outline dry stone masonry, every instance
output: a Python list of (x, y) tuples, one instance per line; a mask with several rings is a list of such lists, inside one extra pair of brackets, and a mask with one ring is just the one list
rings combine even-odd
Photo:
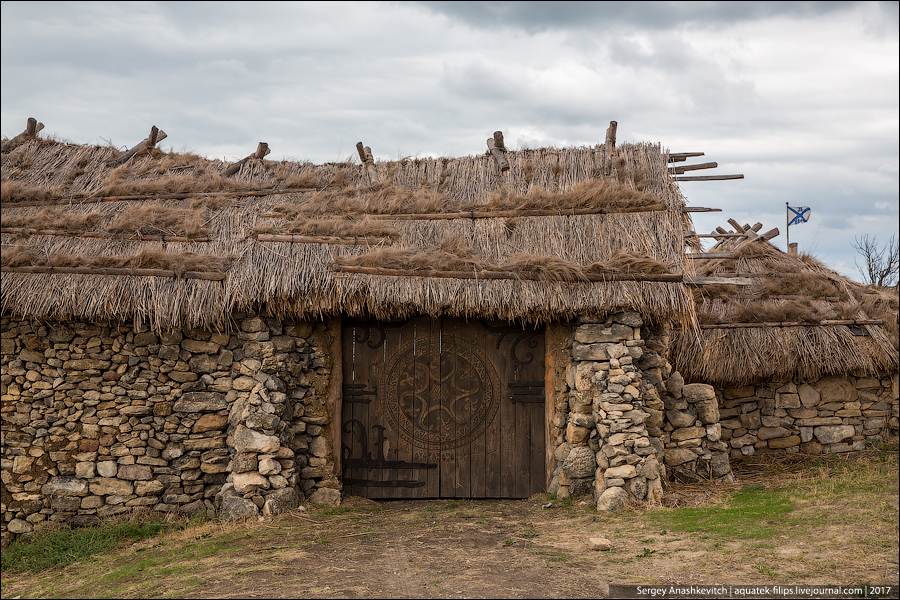
[[(335, 460), (334, 412), (340, 403), (340, 362), (329, 353), (341, 331), (340, 319), (312, 324), (237, 313), (228, 333), (189, 329), (156, 334), (135, 323), (46, 323), (2, 318), (2, 408), (2, 499), (2, 543), (56, 520), (81, 526), (140, 508), (217, 516), (225, 520), (275, 515), (306, 501), (321, 505), (338, 505), (342, 488)], [(700, 383), (687, 384), (668, 361), (669, 332), (666, 326), (647, 324), (638, 312), (619, 312), (604, 318), (549, 326), (551, 397), (547, 398), (552, 459), (549, 491), (559, 497), (591, 497), (600, 510), (616, 510), (630, 501), (658, 502), (668, 479), (733, 480), (729, 459), (763, 450), (842, 452), (864, 449), (866, 443), (898, 436), (898, 377), (829, 377), (813, 382), (769, 382), (724, 390)]]
[(156, 334), (131, 325), (103, 323), (38, 323), (2, 318), (2, 498), (0, 504), (4, 545), (14, 534), (27, 534), (48, 521), (88, 524), (141, 507), (159, 511), (215, 514), (228, 518), (276, 514), (306, 499), (332, 504), (339, 495), (340, 483), (335, 476), (326, 395), (332, 366), (324, 351), (333, 334), (324, 324), (298, 323), (236, 313), (234, 332), (218, 333), (194, 329)]
[(773, 381), (735, 388), (715, 390), (720, 404), (721, 439), (729, 444), (731, 456), (750, 455), (762, 450), (783, 450), (787, 452), (830, 453), (863, 450), (868, 442), (883, 441), (896, 438), (898, 433), (898, 374), (881, 377), (826, 377), (814, 382), (785, 382)]

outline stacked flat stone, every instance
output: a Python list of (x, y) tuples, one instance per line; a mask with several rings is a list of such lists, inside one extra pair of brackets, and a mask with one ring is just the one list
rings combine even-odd
[[(594, 496), (601, 511), (618, 508), (631, 499), (642, 501), (658, 501), (662, 497), (665, 469), (659, 461), (662, 449), (659, 438), (650, 432), (660, 426), (663, 405), (656, 386), (664, 380), (661, 368), (665, 363), (656, 350), (668, 345), (666, 339), (659, 339), (648, 345), (645, 338), (650, 334), (639, 313), (622, 311), (597, 322), (584, 322), (575, 329), (570, 362), (567, 368), (568, 403), (563, 403), (557, 393), (555, 456), (557, 463), (549, 489), (559, 497)], [(660, 330), (655, 337), (665, 338), (665, 330)]]
[[(333, 472), (332, 448), (323, 427), (330, 422), (324, 395), (331, 370), (321, 349), (327, 343), (324, 325), (297, 324), (237, 313), (232, 320), (240, 325), (232, 334), (189, 329), (158, 335), (133, 325), (104, 323), (56, 323), (48, 326), (2, 318), (2, 475), (5, 491), (0, 506), (4, 545), (12, 534), (28, 534), (40, 523), (51, 521), (85, 524), (142, 507), (153, 510), (213, 514), (224, 495), (249, 502), (255, 510), (270, 514), (292, 507), (319, 488), (340, 488)], [(242, 507), (244, 516), (256, 514), (243, 503)]]
[(879, 442), (898, 438), (898, 374), (887, 377), (826, 377), (814, 382), (789, 382), (771, 381), (758, 384), (717, 390), (721, 406), (722, 440), (729, 443), (732, 456), (751, 455), (760, 450), (783, 450), (787, 452), (834, 453), (863, 450), (868, 442)]
[(666, 410), (666, 421), (664, 429), (665, 454), (664, 459), (670, 474), (686, 480), (705, 479), (721, 482), (734, 482), (729, 459), (729, 445), (721, 439), (720, 416), (716, 394), (712, 386), (698, 383), (685, 385), (677, 373), (666, 382), (665, 406)]

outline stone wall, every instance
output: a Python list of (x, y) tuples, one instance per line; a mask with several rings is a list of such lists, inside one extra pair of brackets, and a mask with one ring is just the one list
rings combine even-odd
[(332, 367), (326, 351), (337, 332), (323, 324), (295, 323), (236, 313), (232, 333), (186, 330), (157, 334), (121, 323), (36, 323), (3, 317), (0, 380), (2, 431), (2, 533), (4, 545), (13, 534), (28, 533), (48, 520), (87, 524), (140, 507), (161, 511), (213, 513), (219, 507), (225, 515), (242, 516), (277, 512), (315, 494), (324, 502), (332, 501), (340, 486), (335, 474), (329, 427), (332, 412), (327, 399)]
[(885, 441), (898, 438), (898, 373), (877, 377), (826, 377), (814, 382), (785, 382), (774, 381), (734, 388), (716, 390), (720, 408), (721, 439), (729, 444), (731, 456), (749, 455), (765, 450), (783, 450), (787, 452), (834, 453), (863, 450), (868, 442)]
[(556, 460), (549, 491), (562, 498), (593, 495), (601, 509), (614, 508), (623, 504), (630, 498), (653, 501), (661, 498), (665, 470), (660, 461), (664, 449), (659, 436), (664, 406), (657, 388), (664, 378), (661, 369), (666, 364), (657, 351), (666, 344), (664, 331), (651, 333), (636, 312), (611, 314), (605, 321), (580, 323), (574, 330), (570, 359), (560, 370), (566, 374), (565, 384), (555, 380), (554, 412), (551, 418), (551, 449)]

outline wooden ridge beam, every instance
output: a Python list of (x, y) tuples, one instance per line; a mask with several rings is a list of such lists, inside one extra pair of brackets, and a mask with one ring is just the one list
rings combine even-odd
[(0, 233), (24, 235), (61, 236), (74, 237), (104, 239), (114, 239), (140, 241), (185, 242), (208, 242), (213, 241), (208, 237), (195, 237), (187, 236), (127, 234), (104, 232), (82, 232), (63, 230), (51, 230), (24, 228), (5, 227), (0, 229)]
[(708, 181), (744, 179), (744, 174), (733, 174), (731, 175), (720, 175), (698, 176), (679, 176), (674, 177), (675, 181)]
[(296, 234), (259, 234), (257, 238), (259, 242), (310, 243), (344, 245), (388, 245), (392, 244), (391, 238), (383, 237), (347, 237), (325, 236), (312, 236)]
[(726, 329), (749, 328), (801, 327), (834, 326), (846, 325), (851, 326), (878, 325), (883, 325), (883, 320), (879, 319), (873, 319), (871, 320), (824, 320), (816, 323), (802, 322), (775, 322), (741, 323), (707, 324), (700, 324), (700, 329)]
[(3, 209), (10, 209), (30, 207), (52, 206), (94, 203), (128, 201), (143, 201), (212, 198), (227, 196), (231, 196), (235, 198), (258, 197), (272, 195), (316, 192), (318, 188), (293, 188), (273, 189), (263, 189), (239, 191), (191, 192), (161, 194), (81, 197), (75, 196), (43, 201), (13, 202), (3, 203)]
[(708, 285), (734, 285), (741, 286), (752, 285), (753, 283), (752, 279), (746, 278), (732, 278), (710, 277), (694, 277), (684, 276), (684, 284), (695, 287), (700, 287)]
[(681, 213), (706, 212), (722, 212), (722, 209), (717, 208), (695, 207), (682, 207), (679, 209)]
[(574, 216), (600, 214), (622, 214), (665, 211), (667, 206), (660, 204), (635, 207), (605, 207), (562, 209), (537, 209), (515, 210), (481, 211), (465, 211), (453, 213), (422, 213), (418, 214), (408, 213), (384, 214), (373, 214), (368, 213), (364, 215), (374, 219), (385, 220), (440, 220), (530, 217), (559, 216)]
[(144, 277), (148, 276), (161, 277), (176, 277), (188, 279), (197, 279), (213, 281), (221, 281), (226, 279), (227, 274), (219, 272), (207, 272), (187, 271), (180, 274), (173, 270), (160, 269), (114, 268), (68, 267), (36, 266), (28, 266), (12, 267), (2, 266), (0, 270), (5, 273), (52, 274), (73, 274)]
[(683, 274), (626, 274), (622, 273), (608, 274), (591, 273), (586, 275), (585, 279), (562, 280), (564, 279), (552, 280), (534, 273), (522, 272), (490, 271), (486, 270), (478, 271), (446, 271), (430, 269), (420, 269), (416, 270), (381, 267), (369, 267), (349, 265), (333, 265), (332, 269), (337, 272), (344, 273), (407, 277), (421, 277), (488, 280), (519, 280), (550, 281), (562, 283), (574, 283), (624, 281), (639, 281), (681, 283), (685, 280)]

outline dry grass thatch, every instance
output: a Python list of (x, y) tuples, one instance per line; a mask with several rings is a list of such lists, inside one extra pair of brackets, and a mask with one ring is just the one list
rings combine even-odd
[[(490, 156), (404, 160), (378, 163), (374, 180), (358, 162), (325, 163), (250, 160), (231, 178), (223, 180), (224, 162), (158, 152), (143, 154), (114, 169), (106, 163), (118, 155), (114, 148), (39, 143), (33, 139), (2, 155), (4, 181), (67, 202), (53, 207), (4, 206), (3, 227), (20, 229), (3, 233), (4, 265), (95, 264), (162, 265), (150, 251), (176, 256), (234, 257), (224, 281), (48, 273), (3, 272), (2, 312), (39, 318), (144, 319), (157, 331), (179, 326), (222, 328), (234, 310), (255, 310), (267, 315), (315, 319), (327, 314), (394, 319), (418, 315), (442, 315), (540, 322), (633, 309), (652, 322), (693, 322), (693, 301), (682, 284), (640, 281), (586, 282), (583, 273), (678, 273), (684, 270), (682, 229), (690, 228), (689, 218), (678, 210), (685, 203), (667, 172), (666, 156), (657, 144), (622, 144), (611, 156), (602, 147), (526, 150), (506, 153), (512, 170), (501, 174)], [(377, 259), (367, 239), (391, 238), (390, 260), (414, 264), (448, 264), (456, 268), (503, 268), (529, 274), (529, 278), (491, 281), (340, 273), (332, 268), (335, 263)], [(554, 216), (441, 220), (389, 218), (398, 213), (445, 213), (460, 210), (517, 210), (531, 208), (560, 210)], [(362, 238), (356, 245), (259, 241), (260, 232)], [(609, 214), (566, 215), (564, 209), (583, 207), (640, 207), (659, 204), (664, 210)], [(205, 197), (160, 197), (172, 193), (199, 194), (218, 190), (226, 201)], [(79, 235), (87, 231), (136, 234), (132, 237)], [(144, 200), (116, 201), (108, 196), (145, 196)], [(278, 190), (258, 197), (246, 195), (254, 190)], [(226, 268), (193, 265), (187, 270)], [(67, 235), (51, 235), (45, 229), (57, 229)]]
[[(884, 293), (876, 293), (835, 273), (811, 255), (790, 256), (766, 241), (724, 237), (710, 252), (734, 252), (736, 258), (695, 261), (698, 276), (710, 276), (727, 272), (759, 273), (752, 286), (707, 286), (694, 291), (697, 315), (700, 324), (761, 323), (760, 327), (733, 329), (703, 329), (698, 332), (682, 332), (673, 336), (673, 362), (687, 380), (726, 385), (739, 385), (767, 379), (793, 379), (814, 380), (828, 374), (878, 374), (898, 368), (897, 302)], [(861, 320), (882, 319), (885, 325), (843, 326), (814, 326), (824, 320)], [(762, 323), (800, 322), (809, 326), (785, 327), (765, 327)]]

